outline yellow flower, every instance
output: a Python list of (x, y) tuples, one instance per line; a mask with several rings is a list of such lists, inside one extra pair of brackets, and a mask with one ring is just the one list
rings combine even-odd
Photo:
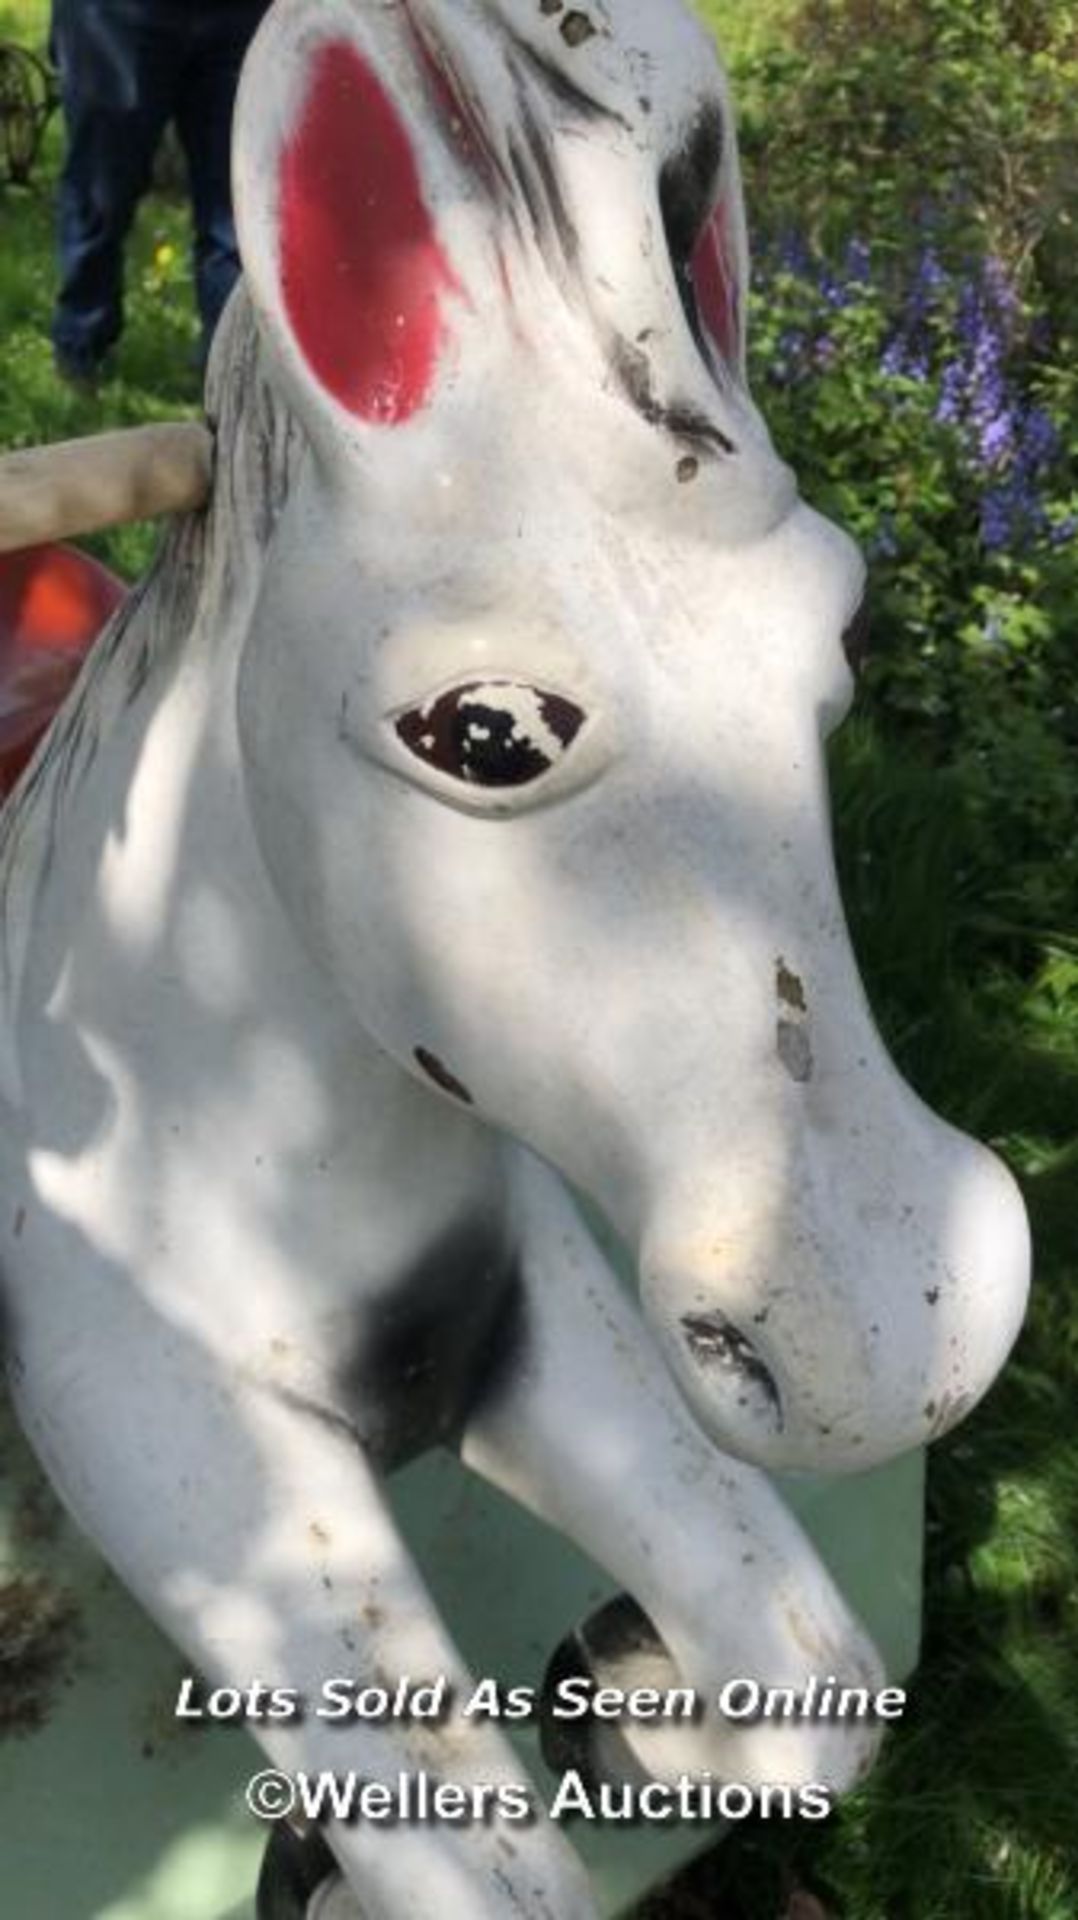
[(175, 259), (175, 248), (170, 244), (164, 243), (157, 246), (154, 256), (155, 265), (162, 269), (167, 269)]

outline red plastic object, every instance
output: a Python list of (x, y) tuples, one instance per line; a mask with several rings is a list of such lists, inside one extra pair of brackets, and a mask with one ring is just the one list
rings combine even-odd
[(75, 678), (93, 640), (126, 594), (125, 584), (96, 561), (70, 546), (47, 545), (0, 555), (0, 796), (9, 792)]

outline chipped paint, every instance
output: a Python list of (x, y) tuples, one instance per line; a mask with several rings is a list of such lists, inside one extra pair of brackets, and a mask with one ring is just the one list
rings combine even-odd
[(776, 1030), (776, 1049), (779, 1060), (791, 1078), (798, 1084), (806, 1084), (812, 1079), (814, 1064), (811, 1042), (805, 1027), (790, 1020), (779, 1019)]
[(574, 49), (581, 46), (596, 35), (597, 29), (588, 15), (581, 11), (575, 9), (568, 12), (560, 24), (560, 33), (567, 46)]
[(474, 1104), (473, 1097), (467, 1088), (444, 1064), (434, 1053), (423, 1047), (415, 1047), (413, 1058), (430, 1080), (444, 1092), (470, 1106)]
[(776, 962), (776, 990), (779, 1000), (786, 1006), (801, 1014), (806, 1014), (808, 1010), (804, 985), (798, 974), (788, 967), (780, 955)]
[(762, 1391), (781, 1428), (783, 1416), (778, 1388), (770, 1371), (755, 1350), (750, 1340), (718, 1310), (682, 1316), (681, 1324), (689, 1347), (695, 1360), (705, 1367), (714, 1367), (736, 1379), (746, 1381)]

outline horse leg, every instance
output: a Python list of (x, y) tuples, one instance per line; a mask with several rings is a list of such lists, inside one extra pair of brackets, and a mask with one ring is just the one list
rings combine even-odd
[[(812, 1676), (835, 1675), (843, 1684), (878, 1687), (884, 1683), (875, 1649), (837, 1591), (814, 1548), (762, 1473), (718, 1452), (685, 1407), (640, 1317), (555, 1177), (530, 1156), (521, 1156), (517, 1191), (525, 1333), (518, 1363), (474, 1410), (461, 1447), (468, 1465), (573, 1539), (623, 1586), (651, 1620), (675, 1665), (668, 1682), (696, 1687), (711, 1710), (700, 1727), (666, 1724), (631, 1739), (647, 1771), (673, 1775), (706, 1767), (747, 1784), (820, 1781), (839, 1791), (864, 1772), (877, 1740), (865, 1722), (725, 1721), (713, 1711), (716, 1692), (733, 1677), (801, 1690)], [(642, 1679), (655, 1680), (654, 1657)], [(630, 1656), (623, 1685), (632, 1685)]]
[[(105, 1305), (74, 1339), (50, 1328), (47, 1345), (24, 1325), (10, 1369), (23, 1423), (66, 1503), (112, 1565), (210, 1685), (248, 1690), (257, 1680), (307, 1704), (301, 1719), (254, 1719), (249, 1727), (275, 1769), (382, 1781), (395, 1791), (401, 1774), (467, 1786), (511, 1784), (530, 1802), (535, 1797), (510, 1748), (486, 1719), (329, 1721), (316, 1713), (327, 1679), (348, 1676), (357, 1686), (446, 1677), (452, 1695), (467, 1698), (468, 1676), (388, 1512), (380, 1482), (343, 1419), (281, 1400), (127, 1295)], [(595, 1911), (580, 1863), (550, 1823), (490, 1815), (455, 1822), (359, 1819), (329, 1824), (325, 1832), (365, 1920), (426, 1920), (440, 1912), (475, 1920), (594, 1920)]]

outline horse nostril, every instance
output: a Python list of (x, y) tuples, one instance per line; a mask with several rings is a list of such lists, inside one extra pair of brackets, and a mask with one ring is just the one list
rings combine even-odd
[(855, 613), (845, 629), (842, 638), (843, 651), (854, 676), (858, 674), (870, 650), (871, 626), (869, 603), (866, 595), (861, 601)]
[(689, 1349), (695, 1361), (704, 1370), (716, 1369), (733, 1379), (735, 1383), (758, 1389), (772, 1408), (780, 1430), (784, 1424), (780, 1394), (773, 1375), (750, 1341), (721, 1311), (713, 1310), (708, 1312), (684, 1315), (681, 1323)]

